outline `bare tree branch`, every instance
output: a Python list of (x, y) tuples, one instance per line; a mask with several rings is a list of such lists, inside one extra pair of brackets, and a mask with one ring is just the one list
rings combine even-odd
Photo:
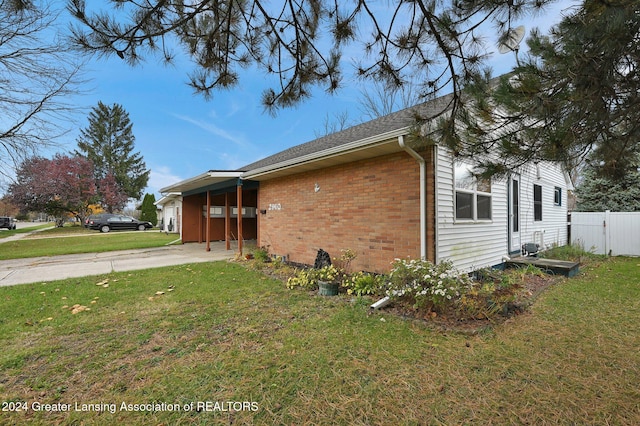
[(71, 114), (76, 109), (65, 100), (69, 95), (78, 93), (77, 87), (81, 82), (81, 65), (72, 60), (71, 51), (56, 33), (54, 26), (57, 15), (48, 5), (33, 6), (30, 2), (0, 2), (0, 175), (10, 179), (13, 175), (15, 168), (22, 160), (56, 144), (56, 139), (66, 133)]

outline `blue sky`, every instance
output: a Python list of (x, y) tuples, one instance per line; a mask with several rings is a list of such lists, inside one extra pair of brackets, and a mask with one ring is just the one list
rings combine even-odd
[[(96, 59), (89, 64), (85, 77), (90, 79), (86, 92), (73, 101), (86, 109), (86, 114), (80, 116), (72, 131), (60, 141), (63, 150), (71, 151), (76, 148), (76, 139), (80, 130), (88, 125), (86, 115), (100, 101), (108, 105), (119, 103), (129, 114), (136, 139), (135, 149), (141, 153), (151, 174), (147, 190), (158, 198), (160, 188), (211, 170), (234, 169), (289, 147), (311, 140), (324, 131), (325, 119), (347, 111), (352, 121), (358, 121), (362, 114), (358, 99), (361, 89), (356, 81), (349, 81), (351, 74), (345, 73), (344, 88), (336, 94), (328, 95), (319, 89), (312, 97), (295, 108), (279, 111), (275, 117), (265, 112), (260, 102), (266, 76), (260, 71), (249, 71), (244, 74), (238, 86), (232, 90), (216, 92), (208, 102), (186, 84), (191, 66), (186, 58), (179, 58), (175, 66), (167, 67), (150, 55), (141, 66), (131, 67), (117, 56), (106, 59)], [(560, 11), (567, 7), (569, 0), (563, 0), (549, 9), (545, 15), (521, 23), (529, 30), (533, 27), (545, 28), (561, 19)], [(496, 75), (509, 71), (516, 59), (513, 54), (500, 55), (496, 52), (490, 64)]]

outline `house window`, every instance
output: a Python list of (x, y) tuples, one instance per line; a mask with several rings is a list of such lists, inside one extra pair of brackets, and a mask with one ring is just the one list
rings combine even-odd
[(534, 184), (533, 190), (534, 194), (534, 221), (542, 221), (542, 186)]
[(472, 166), (470, 164), (462, 162), (456, 162), (455, 167), (455, 216), (457, 220), (491, 220), (492, 216), (491, 197), (491, 181), (487, 179), (483, 179), (474, 174)]
[(559, 187), (555, 187), (554, 192), (554, 205), (557, 206), (561, 206), (562, 204), (562, 189)]

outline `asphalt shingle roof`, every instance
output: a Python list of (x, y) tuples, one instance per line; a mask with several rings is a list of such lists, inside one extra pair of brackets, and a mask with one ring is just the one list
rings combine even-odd
[(307, 155), (320, 152), (378, 135), (412, 126), (416, 121), (416, 117), (425, 118), (434, 117), (448, 107), (451, 100), (451, 94), (424, 103), (351, 127), (342, 131), (327, 135), (311, 141), (289, 148), (270, 156), (244, 166), (237, 170), (247, 172), (277, 164)]

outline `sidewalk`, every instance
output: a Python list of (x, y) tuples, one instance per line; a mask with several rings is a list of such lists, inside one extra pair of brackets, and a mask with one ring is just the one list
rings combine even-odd
[(93, 253), (8, 260), (0, 261), (0, 286), (52, 281), (62, 279), (102, 274), (192, 263), (197, 263), (231, 259), (236, 255), (234, 250), (226, 251), (224, 242), (213, 242), (211, 246), (211, 251), (205, 252), (205, 244), (192, 243), (145, 249), (98, 253)]

